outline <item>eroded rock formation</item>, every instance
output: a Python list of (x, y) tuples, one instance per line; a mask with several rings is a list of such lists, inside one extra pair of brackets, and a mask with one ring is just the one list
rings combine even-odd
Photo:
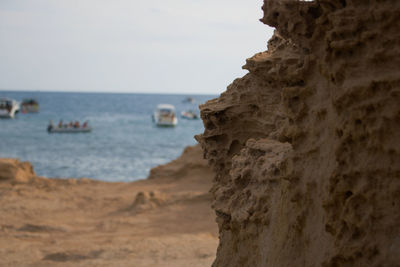
[(18, 183), (24, 183), (28, 182), (36, 176), (32, 166), (29, 162), (22, 162), (17, 159), (0, 159), (0, 182), (7, 181), (5, 182)]
[(204, 134), (197, 136), (205, 155), (217, 173), (212, 191), (215, 199), (213, 206), (216, 211), (220, 234), (220, 242), (214, 266), (397, 266), (400, 262), (400, 23), (400, 0), (326, 0), (306, 1), (284, 0), (264, 0), (262, 22), (277, 28), (268, 45), (268, 51), (260, 53), (247, 60), (245, 68), (250, 72), (240, 79), (236, 79), (220, 97), (200, 106), (205, 128)]

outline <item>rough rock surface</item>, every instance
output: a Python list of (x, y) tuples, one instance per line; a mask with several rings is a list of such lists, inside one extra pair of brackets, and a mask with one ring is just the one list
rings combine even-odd
[(36, 176), (33, 170), (33, 169), (32, 165), (28, 162), (20, 162), (19, 160), (15, 159), (1, 159), (0, 162), (0, 182), (5, 181), (13, 183), (24, 183), (28, 182), (33, 178)]
[(240, 79), (236, 79), (220, 97), (201, 106), (201, 114), (205, 127), (204, 134), (197, 136), (205, 155), (217, 173), (212, 190), (220, 235), (220, 242), (214, 266), (399, 266), (400, 262), (400, 26), (400, 0), (326, 0), (306, 1), (284, 0), (264, 0), (262, 22), (277, 28), (268, 45), (268, 51), (260, 53), (247, 60), (245, 68), (250, 72)]

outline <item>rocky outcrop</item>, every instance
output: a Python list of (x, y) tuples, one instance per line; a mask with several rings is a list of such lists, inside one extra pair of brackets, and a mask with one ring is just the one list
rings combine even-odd
[(262, 22), (277, 28), (268, 45), (268, 51), (260, 53), (247, 60), (245, 67), (250, 73), (233, 82), (221, 96), (201, 106), (201, 114), (205, 128), (204, 133), (196, 137), (201, 144), (205, 155), (217, 173), (212, 191), (215, 199), (213, 206), (216, 211), (220, 234), (220, 242), (214, 266), (398, 266), (400, 259), (400, 45), (400, 2), (395, 0), (326, 0), (306, 1), (284, 0), (264, 0)]
[(175, 180), (190, 179), (197, 175), (207, 177), (212, 177), (213, 175), (212, 169), (209, 167), (206, 160), (202, 158), (202, 151), (199, 145), (193, 146), (186, 146), (180, 157), (165, 164), (157, 166), (151, 169), (149, 175), (147, 179), (153, 180), (158, 179), (166, 179)]
[(33, 178), (37, 176), (34, 172), (33, 167), (29, 162), (21, 162), (17, 159), (10, 159), (2, 158), (4, 159), (0, 159), (0, 182), (5, 181), (13, 183), (24, 183), (28, 182)]

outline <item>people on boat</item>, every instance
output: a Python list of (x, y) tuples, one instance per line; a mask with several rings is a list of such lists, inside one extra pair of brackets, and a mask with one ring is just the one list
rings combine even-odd
[(11, 102), (6, 102), (6, 110), (7, 108), (8, 112), (11, 112), (12, 106), (10, 103)]
[(89, 122), (87, 121), (83, 121), (85, 122), (81, 123), (78, 121), (71, 121), (68, 123), (64, 123), (62, 119), (57, 123), (55, 125), (51, 119), (47, 127), (47, 131), (50, 133), (57, 132), (61, 133), (86, 132), (91, 132), (92, 128), (89, 124)]
[(50, 133), (76, 133), (85, 132), (87, 133), (92, 131), (92, 127), (88, 126), (88, 121), (84, 121), (82, 124), (78, 121), (71, 121), (67, 124), (63, 124), (62, 120), (57, 124), (56, 125), (50, 120), (47, 130)]
[(21, 104), (21, 108), (23, 113), (35, 113), (39, 112), (40, 107), (38, 102), (34, 99), (24, 99)]
[(54, 127), (54, 125), (52, 120), (50, 120), (48, 127), (48, 129), (46, 130), (51, 131)]
[[(76, 128), (74, 129), (83, 128), (88, 128), (88, 121), (84, 121), (81, 125), (79, 121), (74, 121), (76, 122), (71, 121), (68, 123), (64, 123), (61, 119), (57, 125), (57, 128)], [(48, 128), (50, 129), (56, 128), (56, 127), (51, 120)], [(50, 127), (51, 125), (51, 128)]]

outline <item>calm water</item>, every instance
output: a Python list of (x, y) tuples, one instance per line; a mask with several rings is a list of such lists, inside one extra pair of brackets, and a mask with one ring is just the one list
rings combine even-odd
[[(40, 176), (65, 178), (70, 177), (87, 177), (109, 181), (131, 181), (146, 178), (151, 168), (158, 165), (166, 163), (178, 157), (185, 146), (195, 144), (194, 135), (203, 132), (203, 125), (201, 120), (188, 120), (180, 119), (176, 128), (159, 128), (152, 123), (151, 114), (158, 103), (167, 103), (175, 105), (178, 114), (183, 110), (192, 109), (198, 112), (198, 105), (217, 96), (196, 95), (192, 97), (197, 101), (193, 104), (181, 102), (188, 96), (184, 95), (117, 94), (83, 93), (8, 92), (0, 90), (0, 97), (9, 97), (20, 101), (24, 98), (35, 98), (40, 103), (41, 111), (37, 114), (18, 114), (16, 119), (6, 119), (0, 120), (0, 157), (15, 158), (33, 163), (35, 171)], [(50, 119), (57, 123), (61, 118), (65, 123), (71, 120), (88, 121), (94, 129), (92, 133), (86, 134), (48, 134), (46, 128)]]

